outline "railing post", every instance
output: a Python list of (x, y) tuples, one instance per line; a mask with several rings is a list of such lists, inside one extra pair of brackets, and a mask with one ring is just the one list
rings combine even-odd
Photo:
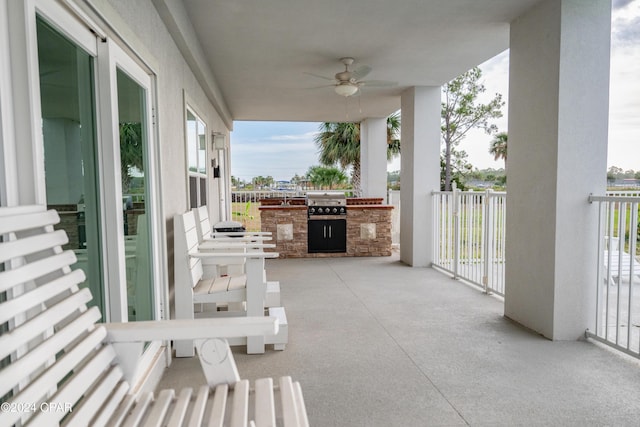
[(484, 245), (483, 249), (484, 269), (482, 281), (484, 288), (484, 292), (488, 294), (490, 293), (489, 279), (493, 265), (492, 249), (494, 226), (493, 228), (494, 220), (494, 213), (492, 197), (492, 189), (487, 189), (485, 192), (483, 216), (484, 226)]
[(454, 243), (454, 254), (453, 277), (454, 279), (458, 279), (459, 264), (460, 252), (459, 217), (460, 202), (459, 198), (460, 196), (459, 191), (455, 182), (452, 182), (453, 221), (454, 231)]

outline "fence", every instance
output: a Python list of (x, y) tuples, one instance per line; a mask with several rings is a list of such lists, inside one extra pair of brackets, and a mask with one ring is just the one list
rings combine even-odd
[(640, 252), (640, 225), (639, 220), (640, 198), (637, 193), (617, 192), (612, 196), (591, 196), (588, 201), (598, 204), (599, 220), (597, 239), (598, 254), (596, 296), (595, 331), (586, 331), (588, 336), (640, 359), (640, 263), (638, 259)]
[(482, 192), (463, 192), (455, 189), (451, 192), (432, 192), (434, 227), (434, 256), (433, 265), (484, 289), (484, 291), (504, 296), (506, 193), (489, 190)]

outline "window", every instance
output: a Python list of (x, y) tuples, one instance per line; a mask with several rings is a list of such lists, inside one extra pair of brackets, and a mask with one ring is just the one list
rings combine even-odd
[(186, 124), (187, 134), (188, 172), (189, 194), (189, 204), (190, 208), (195, 208), (207, 204), (207, 169), (206, 165), (207, 151), (207, 136), (206, 127), (202, 120), (189, 109), (187, 109), (187, 122)]

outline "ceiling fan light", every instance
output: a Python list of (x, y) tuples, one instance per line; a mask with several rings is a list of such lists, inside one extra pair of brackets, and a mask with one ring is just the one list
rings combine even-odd
[(348, 97), (353, 95), (358, 91), (358, 87), (349, 83), (342, 83), (340, 84), (335, 86), (335, 92), (339, 95), (346, 97)]

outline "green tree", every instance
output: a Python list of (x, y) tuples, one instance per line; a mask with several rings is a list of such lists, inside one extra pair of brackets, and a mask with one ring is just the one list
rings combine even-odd
[[(354, 195), (361, 195), (360, 141), (360, 123), (341, 123), (325, 122), (320, 125), (319, 132), (314, 141), (319, 149), (319, 157), (320, 163), (326, 166), (338, 165), (343, 169), (351, 166), (351, 180), (353, 187)], [(387, 158), (391, 159), (400, 152), (400, 117), (399, 113), (395, 113), (387, 118)]]
[(347, 176), (339, 169), (335, 167), (311, 166), (307, 173), (308, 180), (313, 184), (315, 188), (326, 189), (333, 189), (339, 185), (347, 182)]
[(505, 104), (500, 94), (496, 94), (494, 98), (486, 104), (478, 103), (477, 97), (486, 91), (485, 87), (480, 81), (483, 72), (476, 66), (443, 86), (443, 98), (441, 114), (441, 129), (444, 146), (443, 154), (444, 160), (444, 189), (450, 191), (455, 156), (466, 154), (461, 150), (457, 150), (458, 146), (472, 128), (483, 128), (487, 134), (491, 134), (497, 131), (497, 126), (489, 123), (490, 119), (502, 117), (501, 107)]
[(494, 160), (503, 159), (505, 162), (505, 168), (506, 170), (507, 152), (507, 144), (508, 136), (506, 132), (502, 132), (495, 135), (493, 140), (491, 141), (490, 146), (489, 153), (494, 155)]
[(387, 160), (390, 161), (395, 157), (400, 154), (400, 141), (401, 121), (401, 117), (399, 111), (387, 117)]
[(141, 123), (121, 122), (119, 126), (121, 165), (121, 175), (123, 191), (128, 191), (131, 183), (131, 169), (136, 168), (142, 172), (144, 169), (144, 163), (142, 141), (142, 130)]
[(623, 169), (616, 166), (610, 166), (608, 170), (607, 175), (607, 179), (610, 180), (614, 180), (620, 178), (623, 174), (624, 173)]
[[(360, 127), (358, 123), (339, 123), (325, 122), (320, 125), (320, 132), (315, 138), (315, 142), (319, 150), (319, 160), (322, 165), (329, 166), (338, 164), (343, 170), (351, 165), (351, 181), (356, 195), (360, 195)], [(308, 177), (315, 186), (312, 176)]]

